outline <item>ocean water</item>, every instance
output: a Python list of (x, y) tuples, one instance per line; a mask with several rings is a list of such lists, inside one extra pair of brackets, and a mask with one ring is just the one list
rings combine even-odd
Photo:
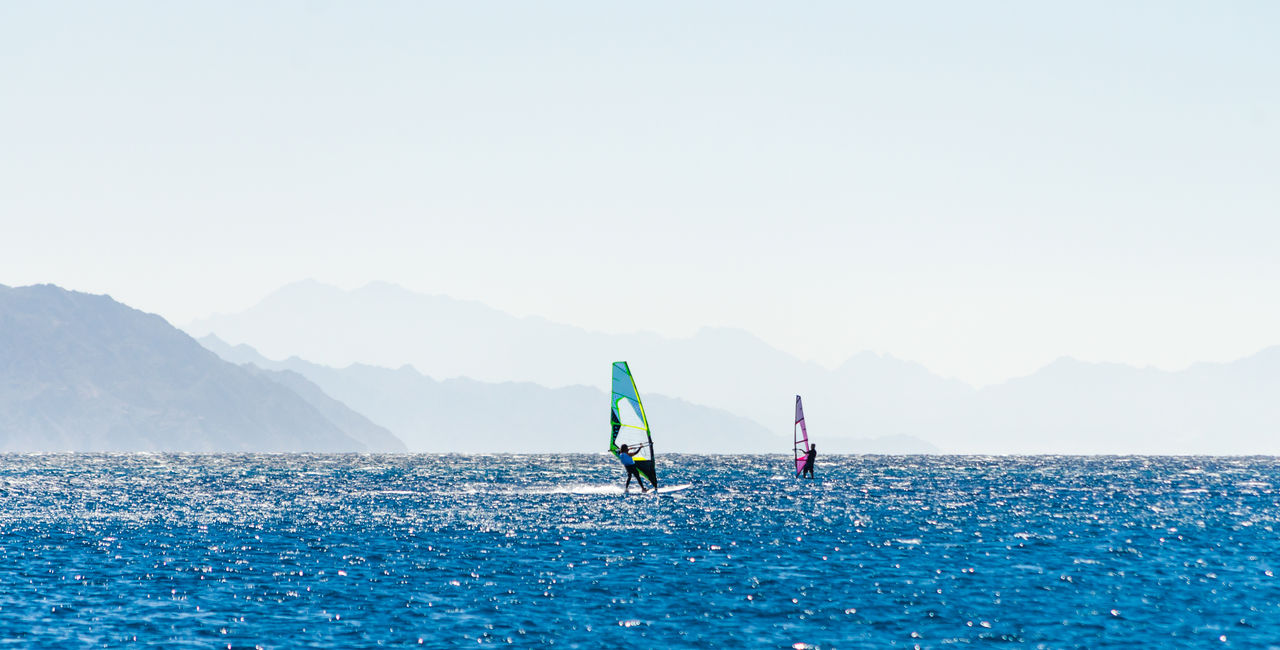
[(1274, 458), (1062, 457), (819, 457), (818, 480), (795, 480), (783, 456), (660, 456), (662, 479), (691, 487), (665, 496), (621, 494), (623, 469), (609, 456), (111, 455), (0, 456), (0, 644), (22, 647), (482, 647), (508, 645), (603, 648), (728, 647), (824, 648), (983, 645), (1042, 647), (1272, 647), (1280, 645), (1280, 541), (1277, 529), (1280, 464)]

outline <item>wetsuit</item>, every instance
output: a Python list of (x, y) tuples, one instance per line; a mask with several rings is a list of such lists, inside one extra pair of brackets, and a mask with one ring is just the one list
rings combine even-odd
[(814, 463), (816, 456), (816, 449), (810, 448), (806, 455), (806, 459), (802, 469), (802, 475), (808, 475), (808, 477), (813, 478), (814, 467)]
[(628, 490), (633, 476), (636, 480), (637, 484), (641, 487), (642, 491), (647, 491), (643, 483), (642, 477), (639, 472), (634, 459), (628, 453), (619, 451), (617, 455), (627, 472), (627, 480), (623, 490)]

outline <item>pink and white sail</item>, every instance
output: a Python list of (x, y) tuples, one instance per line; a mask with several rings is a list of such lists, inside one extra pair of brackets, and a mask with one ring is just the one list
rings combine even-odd
[(803, 470), (809, 448), (809, 442), (803, 411), (801, 397), (797, 394), (795, 404), (795, 423), (793, 429), (793, 437), (794, 445), (793, 449), (796, 468), (796, 475), (799, 477)]

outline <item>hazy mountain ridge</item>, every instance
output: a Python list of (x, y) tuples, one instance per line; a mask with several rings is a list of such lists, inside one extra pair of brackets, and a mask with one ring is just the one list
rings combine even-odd
[[(789, 428), (791, 395), (803, 393), (825, 436), (864, 439), (906, 435), (920, 437), (919, 431), (935, 431), (933, 420), (921, 419), (919, 408), (886, 410), (884, 394), (867, 394), (863, 384), (882, 381), (862, 377), (856, 367), (874, 358), (876, 366), (899, 366), (902, 377), (923, 377), (950, 387), (951, 392), (972, 391), (960, 383), (936, 378), (921, 366), (887, 356), (856, 356), (837, 372), (794, 358), (741, 329), (705, 327), (687, 339), (669, 339), (647, 333), (617, 335), (594, 332), (533, 317), (519, 318), (475, 302), (418, 294), (387, 283), (373, 283), (349, 292), (312, 281), (288, 284), (242, 314), (216, 316), (193, 323), (188, 330), (197, 337), (213, 333), (226, 342), (250, 344), (267, 359), (298, 357), (324, 366), (343, 367), (358, 363), (394, 368), (408, 363), (437, 378), (464, 377), (490, 383), (529, 382), (552, 388), (599, 385), (608, 378), (601, 365), (619, 359), (630, 360), (647, 394), (670, 395), (740, 415), (779, 431)], [(909, 401), (921, 392), (906, 385), (899, 394)]]
[(306, 401), (326, 418), (335, 424), (349, 436), (361, 442), (369, 452), (402, 452), (407, 451), (406, 445), (388, 429), (373, 422), (363, 415), (325, 393), (319, 386), (297, 373), (289, 370), (267, 370), (250, 365), (248, 368), (291, 390)]
[[(1055, 451), (1073, 453), (1280, 454), (1280, 403), (1274, 398), (1280, 388), (1280, 348), (1273, 347), (1232, 363), (1198, 364), (1176, 372), (1106, 363), (1089, 363), (1063, 357), (1038, 372), (978, 391), (970, 418), (987, 426), (981, 437), (971, 428), (968, 432), (979, 451), (1006, 453), (1032, 453), (1044, 447), (1044, 440), (1052, 441)], [(1034, 423), (1040, 440), (1026, 434)]]
[(0, 451), (363, 451), (369, 447), (339, 428), (293, 391), (259, 373), (227, 363), (158, 316), (130, 308), (105, 296), (66, 291), (50, 284), (16, 288), (0, 286)]
[[(462, 378), (435, 380), (406, 365), (394, 370), (360, 363), (338, 369), (294, 358), (272, 362), (246, 345), (231, 346), (212, 335), (199, 341), (229, 361), (301, 374), (346, 404), (388, 426), (404, 440), (411, 451), (468, 453), (475, 452), (549, 453), (602, 451), (607, 448), (607, 394), (596, 388), (584, 386), (549, 388), (527, 382), (491, 383)], [(665, 452), (735, 453), (783, 452), (791, 446), (783, 431), (772, 432), (745, 417), (661, 395), (642, 391), (646, 412), (655, 431), (655, 445)]]
[[(532, 318), (517, 318), (475, 303), (419, 294), (378, 282), (349, 292), (313, 283), (285, 286), (245, 313), (206, 320), (200, 325), (238, 342), (267, 343), (275, 357), (299, 356), (335, 365), (381, 358), (381, 365), (413, 364), (435, 376), (466, 375), (469, 366), (487, 380), (522, 380), (548, 386), (599, 385), (604, 361), (628, 359), (648, 394), (670, 394), (787, 429), (791, 395), (802, 393), (815, 440), (853, 436), (891, 440), (894, 435), (916, 438), (950, 453), (1280, 453), (1280, 404), (1273, 397), (1280, 386), (1280, 348), (1271, 348), (1232, 363), (1198, 364), (1176, 373), (1062, 358), (1032, 374), (980, 389), (935, 375), (918, 364), (868, 352), (855, 355), (833, 371), (795, 358), (738, 329), (705, 328), (689, 338), (669, 339), (650, 334), (608, 335)], [(323, 321), (327, 339), (291, 337), (266, 316), (291, 313), (291, 322)]]

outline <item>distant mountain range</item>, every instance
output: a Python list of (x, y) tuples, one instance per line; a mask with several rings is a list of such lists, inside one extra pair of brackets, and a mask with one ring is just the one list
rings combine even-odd
[(860, 449), (906, 453), (936, 450), (919, 432), (938, 433), (926, 409), (914, 408), (922, 389), (933, 399), (959, 400), (972, 389), (961, 383), (936, 377), (919, 365), (884, 356), (860, 355), (835, 372), (794, 358), (737, 329), (704, 329), (689, 339), (669, 339), (651, 334), (605, 335), (536, 318), (518, 318), (475, 302), (418, 294), (387, 283), (374, 283), (350, 292), (307, 280), (284, 287), (241, 314), (216, 316), (191, 324), (186, 330), (199, 337), (212, 333), (227, 342), (248, 344), (270, 359), (299, 358), (334, 368), (358, 364), (395, 368), (408, 364), (436, 379), (465, 378), (489, 383), (526, 382), (552, 388), (607, 385), (609, 363), (628, 359), (646, 394), (669, 395), (749, 418), (770, 431), (789, 432), (795, 393), (805, 395), (811, 425), (826, 438), (857, 440)]
[(670, 395), (749, 418), (768, 431), (788, 431), (794, 394), (803, 394), (814, 439), (847, 438), (877, 439), (885, 451), (930, 450), (964, 453), (1218, 453), (1223, 454), (1280, 453), (1280, 347), (1232, 363), (1196, 365), (1178, 373), (1062, 359), (1031, 375), (981, 389), (936, 376), (918, 364), (865, 352), (832, 370), (794, 358), (737, 329), (705, 329), (688, 338), (672, 339), (650, 334), (601, 334), (537, 318), (519, 318), (474, 302), (418, 294), (390, 284), (374, 283), (350, 292), (310, 281), (285, 286), (242, 314), (216, 316), (191, 324), (189, 331), (255, 347), (271, 358), (301, 357), (330, 367), (361, 363), (395, 368), (409, 363), (431, 377), (533, 383), (550, 388), (604, 385), (608, 361), (628, 359), (646, 394)]
[[(607, 393), (597, 388), (582, 386), (548, 388), (527, 382), (488, 383), (467, 379), (434, 380), (407, 366), (391, 369), (359, 364), (337, 369), (294, 358), (272, 362), (247, 345), (231, 346), (211, 335), (199, 341), (228, 361), (302, 375), (335, 398), (392, 429), (413, 451), (474, 453), (479, 452), (544, 453), (604, 451), (607, 446)], [(728, 412), (641, 390), (647, 414), (655, 432), (655, 446), (662, 452), (717, 453), (787, 453), (791, 448), (790, 425), (771, 431), (753, 421)], [(908, 441), (845, 440), (828, 437), (824, 448), (831, 453), (873, 453)], [(919, 446), (918, 451), (929, 451), (928, 446)]]
[(91, 451), (397, 451), (405, 448), (390, 432), (331, 399), (300, 376), (260, 371), (227, 363), (158, 316), (137, 311), (104, 296), (67, 291), (51, 285), (11, 288), (0, 285), (0, 452)]
[[(273, 363), (246, 346), (231, 347), (210, 336), (203, 342), (231, 361), (224, 360), (158, 316), (137, 311), (104, 296), (68, 291), (49, 285), (14, 288), (0, 286), (0, 451), (171, 451), (216, 452), (364, 451), (503, 452), (536, 453), (603, 451), (606, 446), (605, 393), (599, 388), (580, 386), (548, 388), (528, 382), (484, 382), (462, 378), (437, 381), (407, 366), (394, 370), (367, 365), (332, 368), (296, 359)], [(642, 390), (660, 452), (787, 453), (790, 423), (772, 428), (722, 410)], [(827, 453), (910, 449), (914, 441), (845, 439), (825, 437)]]
[[(307, 282), (285, 288), (242, 316), (222, 316), (204, 323), (245, 337), (237, 346), (207, 335), (199, 342), (158, 318), (103, 297), (49, 286), (0, 287), (0, 451), (305, 451), (574, 452), (603, 450), (606, 367), (611, 360), (628, 360), (635, 371), (660, 451), (787, 453), (794, 393), (804, 394), (810, 432), (825, 453), (1011, 453), (1278, 454), (1280, 446), (1280, 346), (1231, 363), (1199, 364), (1178, 373), (1061, 359), (1031, 375), (979, 390), (934, 375), (916, 364), (874, 354), (859, 354), (833, 370), (795, 359), (736, 329), (707, 329), (687, 339), (593, 333), (537, 319), (516, 318), (474, 303), (422, 296), (383, 283), (348, 292)], [(440, 370), (470, 366), (487, 378), (450, 377)], [(277, 354), (259, 354), (246, 340), (267, 340)], [(298, 328), (291, 340), (281, 322)]]

